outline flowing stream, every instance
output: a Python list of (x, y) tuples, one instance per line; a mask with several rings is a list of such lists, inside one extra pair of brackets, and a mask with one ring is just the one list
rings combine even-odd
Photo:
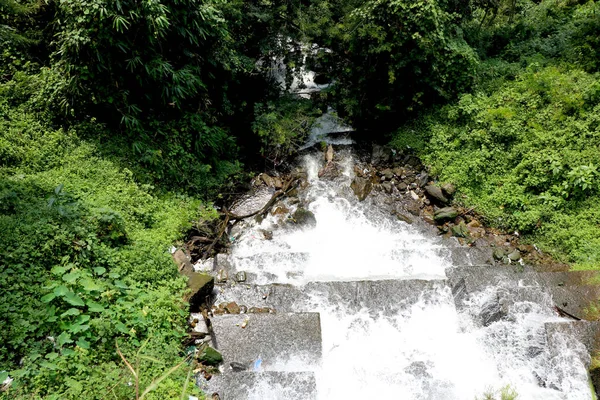
[[(407, 290), (400, 298), (374, 292), (367, 303), (345, 304), (314, 290), (309, 293), (309, 299), (293, 306), (303, 311), (318, 311), (321, 316), (323, 357), (321, 365), (308, 365), (300, 354), (271, 363), (269, 369), (284, 371), (315, 371), (319, 400), (354, 399), (484, 399), (484, 393), (494, 393), (494, 399), (501, 399), (500, 390), (516, 391), (521, 399), (554, 399), (591, 400), (585, 364), (586, 350), (580, 343), (567, 338), (554, 338), (563, 343), (559, 351), (548, 346), (544, 323), (562, 320), (552, 312), (551, 303), (513, 302), (505, 318), (485, 326), (477, 319), (488, 297), (499, 288), (491, 287), (467, 298), (463, 307), (457, 308), (450, 289), (446, 283), (445, 269), (451, 267), (450, 250), (459, 244), (452, 240), (440, 238), (424, 226), (402, 222), (380, 207), (376, 196), (359, 203), (350, 188), (354, 162), (352, 154), (338, 154), (343, 168), (342, 176), (334, 180), (320, 180), (317, 173), (324, 163), (322, 154), (305, 156), (303, 163), (310, 184), (298, 194), (302, 202), (316, 216), (317, 226), (300, 229), (287, 229), (279, 216), (268, 216), (261, 224), (251, 223), (239, 231), (229, 259), (237, 269), (254, 275), (257, 283), (289, 283), (303, 289), (308, 282), (335, 282), (401, 280), (427, 283)], [(265, 382), (251, 397), (258, 399), (287, 399), (286, 388), (272, 386)], [(261, 230), (273, 231), (273, 240), (262, 240)], [(263, 202), (264, 194), (248, 200), (247, 204)], [(293, 211), (295, 204), (286, 204)]]

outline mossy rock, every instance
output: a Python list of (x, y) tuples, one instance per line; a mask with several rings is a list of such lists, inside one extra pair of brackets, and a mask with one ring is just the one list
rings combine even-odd
[(446, 221), (455, 219), (458, 215), (458, 211), (455, 208), (451, 207), (445, 207), (435, 211), (434, 216), (434, 220), (437, 222), (442, 223)]
[(188, 287), (191, 291), (189, 302), (191, 311), (195, 312), (199, 310), (201, 305), (205, 302), (206, 298), (211, 295), (214, 287), (214, 277), (207, 274), (197, 273), (193, 272), (188, 274)]
[(205, 365), (212, 366), (216, 366), (223, 361), (222, 355), (216, 350), (211, 347), (207, 346), (199, 353), (198, 358), (199, 362)]
[(314, 227), (317, 223), (315, 215), (310, 211), (303, 208), (298, 208), (292, 215), (294, 221), (299, 225), (306, 226), (310, 226)]

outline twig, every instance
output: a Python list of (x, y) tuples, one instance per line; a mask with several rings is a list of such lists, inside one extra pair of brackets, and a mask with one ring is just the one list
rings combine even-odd
[(127, 360), (120, 350), (118, 344), (118, 340), (117, 338), (115, 339), (116, 347), (117, 351), (120, 356), (133, 375), (135, 379), (135, 384), (136, 400), (139, 399), (139, 381), (138, 376), (136, 372), (132, 366)]

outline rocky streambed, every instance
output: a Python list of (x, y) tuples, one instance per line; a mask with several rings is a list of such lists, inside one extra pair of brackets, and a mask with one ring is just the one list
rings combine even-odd
[(595, 273), (574, 273), (530, 245), (521, 244), (517, 235), (504, 234), (485, 227), (475, 212), (454, 205), (455, 187), (433, 180), (417, 158), (377, 146), (358, 157), (345, 145), (308, 151), (287, 174), (261, 174), (252, 181), (252, 191), (237, 201), (215, 228), (219, 241), (195, 231), (186, 246), (173, 254), (182, 272), (191, 277), (191, 341), (198, 351), (198, 384), (209, 394), (224, 399), (331, 399), (377, 397), (383, 399), (470, 399), (487, 393), (500, 399), (501, 391), (515, 391), (524, 399), (591, 399), (587, 369), (596, 343), (597, 323), (580, 320), (590, 300), (600, 298), (600, 292), (591, 282), (598, 278)]

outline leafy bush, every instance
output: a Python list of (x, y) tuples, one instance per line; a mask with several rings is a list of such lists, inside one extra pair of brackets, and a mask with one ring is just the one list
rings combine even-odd
[[(4, 99), (0, 99), (0, 246), (0, 294), (0, 317), (4, 328), (0, 333), (0, 371), (7, 370), (15, 380), (7, 396), (20, 397), (26, 394), (47, 398), (102, 398), (111, 391), (119, 398), (131, 398), (133, 388), (127, 384), (130, 378), (115, 349), (115, 338), (119, 338), (124, 353), (131, 355), (147, 340), (143, 355), (157, 360), (143, 362), (142, 368), (145, 385), (182, 360), (181, 341), (185, 333), (187, 311), (182, 300), (185, 286), (171, 259), (169, 248), (197, 218), (212, 218), (200, 202), (185, 195), (157, 193), (151, 186), (135, 183), (132, 172), (103, 156), (100, 142), (80, 138), (77, 127), (67, 130), (49, 128), (39, 117), (22, 108), (11, 108)], [(170, 398), (179, 397), (187, 371), (183, 369), (162, 382), (158, 390), (171, 391)]]
[(540, 68), (532, 65), (512, 82), (507, 82), (491, 95), (480, 92), (463, 95), (456, 104), (446, 106), (426, 117), (416, 128), (419, 136), (428, 143), (422, 154), (425, 161), (442, 180), (454, 182), (461, 190), (460, 201), (476, 208), (493, 224), (505, 229), (533, 235), (531, 239), (583, 266), (600, 261), (600, 243), (596, 238), (600, 209), (597, 205), (600, 194), (599, 174), (600, 156), (597, 149), (600, 144), (599, 122), (600, 118), (599, 77), (582, 71), (553, 67)]

